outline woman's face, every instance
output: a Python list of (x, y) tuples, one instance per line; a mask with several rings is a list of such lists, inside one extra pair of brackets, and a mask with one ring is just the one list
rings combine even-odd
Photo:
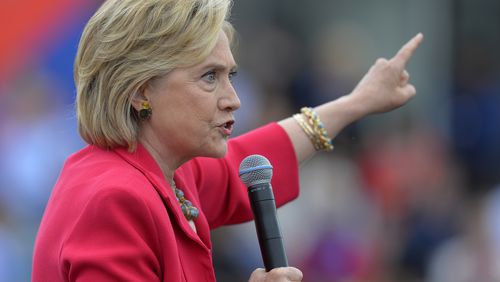
[(226, 151), (227, 140), (232, 131), (234, 120), (233, 112), (240, 107), (240, 101), (232, 85), (231, 80), (236, 71), (236, 65), (230, 49), (227, 37), (221, 30), (216, 46), (206, 59), (201, 63), (191, 67), (175, 69), (167, 75), (152, 82), (144, 91), (144, 95), (149, 99), (153, 113), (150, 119), (142, 128), (142, 136), (146, 136), (148, 142), (158, 145), (168, 154), (174, 154), (182, 158), (190, 158), (199, 156), (214, 157), (223, 157)]

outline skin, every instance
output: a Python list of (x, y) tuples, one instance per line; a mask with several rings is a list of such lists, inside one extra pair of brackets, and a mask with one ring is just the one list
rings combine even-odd
[(279, 268), (275, 268), (268, 272), (265, 271), (265, 269), (261, 268), (256, 269), (252, 274), (248, 282), (281, 282), (302, 281), (303, 277), (302, 272), (298, 269), (294, 267), (281, 267)]
[[(226, 35), (221, 30), (216, 46), (204, 62), (191, 67), (177, 69), (165, 76), (150, 82), (133, 98), (133, 105), (139, 111), (143, 102), (148, 100), (153, 110), (152, 118), (141, 124), (139, 140), (153, 156), (162, 169), (167, 180), (172, 182), (175, 169), (190, 159), (200, 156), (213, 157), (222, 157), (226, 154), (228, 133), (222, 125), (234, 119), (233, 114), (240, 106), (240, 102), (231, 83), (231, 78), (237, 66), (232, 55)], [(379, 58), (351, 93), (333, 101), (326, 103), (315, 108), (327, 131), (330, 138), (334, 138), (345, 126), (369, 114), (387, 112), (402, 106), (416, 95), (415, 87), (409, 83), (409, 74), (405, 69), (409, 60), (423, 39), (423, 34), (418, 34), (404, 45), (395, 56), (389, 59)], [(316, 153), (313, 145), (293, 118), (288, 118), (279, 122), (291, 139), (299, 162), (305, 161)], [(267, 272), (263, 269), (255, 269), (250, 278), (249, 282), (271, 282), (302, 281), (303, 276), (301, 271), (293, 267), (282, 267)]]

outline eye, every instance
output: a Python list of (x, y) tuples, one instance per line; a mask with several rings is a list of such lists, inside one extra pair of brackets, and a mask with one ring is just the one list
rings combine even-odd
[(230, 72), (228, 76), (230, 81), (233, 82), (234, 77), (236, 77), (238, 73), (236, 72), (238, 71), (234, 71)]
[(206, 73), (202, 76), (202, 79), (210, 83), (211, 83), (215, 82), (216, 78), (216, 72), (212, 70), (213, 71), (210, 71)]

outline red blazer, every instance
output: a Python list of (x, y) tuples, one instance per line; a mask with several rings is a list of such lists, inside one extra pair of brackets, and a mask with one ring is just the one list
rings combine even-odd
[(174, 178), (177, 185), (201, 212), (195, 222), (197, 233), (192, 230), (184, 216), (170, 186), (164, 178), (160, 168), (145, 148), (139, 145), (135, 153), (129, 153), (126, 149), (104, 150), (94, 146), (88, 146), (68, 158), (54, 188), (43, 217), (35, 243), (32, 280), (36, 282), (81, 281), (172, 281), (215, 281), (211, 252), (210, 230), (219, 226), (247, 221), (253, 218), (246, 191), (237, 174), (241, 160), (252, 153), (266, 156), (274, 166), (273, 186), (277, 205), (282, 205), (298, 196), (298, 165), (294, 150), (288, 136), (279, 125), (273, 123), (252, 132), (229, 141), (227, 155), (223, 159), (197, 158), (186, 163), (175, 172)]

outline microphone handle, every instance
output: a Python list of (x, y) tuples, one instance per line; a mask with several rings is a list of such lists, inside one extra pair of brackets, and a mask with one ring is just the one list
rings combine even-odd
[(288, 266), (288, 262), (285, 251), (282, 236), (278, 222), (275, 201), (271, 186), (268, 182), (262, 184), (258, 184), (248, 187), (248, 192), (253, 214), (262, 257), (267, 272), (274, 268)]

